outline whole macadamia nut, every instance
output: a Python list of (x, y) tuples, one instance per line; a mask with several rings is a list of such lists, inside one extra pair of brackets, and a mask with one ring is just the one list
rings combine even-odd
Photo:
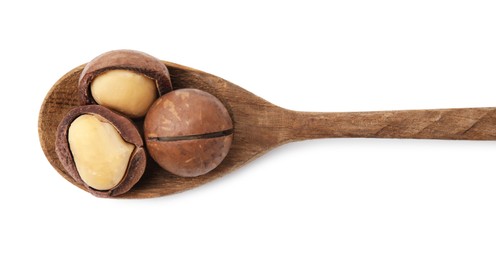
[(150, 108), (145, 118), (144, 129), (147, 149), (151, 157), (164, 169), (174, 174), (185, 177), (193, 177), (205, 174), (217, 167), (227, 155), (230, 148), (233, 136), (233, 124), (230, 116), (224, 105), (214, 96), (206, 92), (195, 89), (180, 89), (168, 93), (159, 98)]
[(95, 58), (86, 65), (81, 74), (79, 81), (79, 89), (82, 105), (98, 104), (119, 112), (131, 118), (139, 118), (144, 116), (153, 102), (160, 96), (172, 90), (169, 72), (166, 66), (159, 60), (145, 53), (131, 50), (118, 50), (105, 53)]

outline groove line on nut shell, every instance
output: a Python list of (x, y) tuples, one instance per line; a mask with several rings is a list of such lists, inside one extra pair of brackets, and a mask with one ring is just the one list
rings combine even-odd
[(147, 138), (147, 140), (152, 141), (167, 142), (176, 141), (193, 140), (202, 139), (207, 139), (221, 137), (230, 135), (233, 133), (233, 129), (227, 129), (229, 130), (225, 130), (216, 132), (201, 134), (190, 135), (182, 136), (161, 137), (151, 137)]

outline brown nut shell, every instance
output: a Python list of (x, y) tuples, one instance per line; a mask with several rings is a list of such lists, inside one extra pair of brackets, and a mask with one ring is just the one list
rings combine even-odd
[(233, 123), (227, 110), (217, 98), (206, 92), (195, 89), (180, 89), (168, 93), (157, 100), (150, 108), (144, 122), (144, 130), (147, 148), (150, 155), (162, 168), (174, 174), (185, 177), (193, 177), (205, 174), (217, 167), (222, 161), (229, 151), (233, 135)]
[[(96, 105), (88, 105), (75, 108), (69, 111), (59, 125), (57, 130), (56, 137), (55, 149), (59, 159), (68, 174), (77, 182), (83, 185), (88, 192), (98, 197), (111, 197), (120, 195), (128, 191), (137, 183), (144, 173), (146, 165), (146, 154), (143, 145), (143, 141), (137, 127), (133, 124), (131, 120), (102, 106)], [(69, 128), (74, 120), (80, 116), (85, 114), (96, 115), (104, 119), (116, 128), (123, 140), (135, 146), (128, 163), (127, 170), (124, 176), (118, 185), (109, 190), (97, 190), (92, 188), (84, 182), (79, 174), (69, 145), (68, 138)]]
[(82, 105), (92, 104), (96, 104), (95, 100), (92, 97), (90, 87), (92, 81), (99, 75), (107, 71), (112, 70), (121, 69), (134, 71), (155, 80), (157, 84), (158, 97), (172, 90), (172, 86), (168, 69), (160, 60), (148, 54), (142, 52), (131, 50), (114, 50), (102, 54), (93, 59), (86, 65), (81, 74), (79, 80), (79, 90), (81, 102)]

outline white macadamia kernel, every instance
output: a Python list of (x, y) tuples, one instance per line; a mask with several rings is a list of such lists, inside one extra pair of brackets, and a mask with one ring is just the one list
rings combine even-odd
[(138, 118), (144, 116), (153, 102), (158, 98), (158, 91), (156, 81), (141, 74), (128, 70), (116, 69), (118, 70), (109, 70), (97, 76), (91, 83), (91, 94), (96, 103), (122, 113), (132, 118)]
[(134, 145), (124, 141), (115, 127), (105, 120), (93, 115), (87, 114), (80, 116), (73, 121), (68, 130), (68, 140), (70, 149), (72, 153), (77, 170), (82, 180), (89, 186), (97, 190), (108, 190), (113, 188), (119, 184), (124, 177), (128, 166), (129, 160), (135, 147)]

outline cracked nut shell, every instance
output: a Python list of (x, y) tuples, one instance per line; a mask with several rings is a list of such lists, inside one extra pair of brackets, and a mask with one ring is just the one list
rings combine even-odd
[[(91, 94), (91, 83), (100, 75), (112, 70), (128, 70), (151, 79), (155, 81), (157, 89), (157, 97), (158, 97), (172, 90), (172, 86), (168, 69), (163, 62), (152, 56), (142, 52), (131, 50), (114, 50), (102, 54), (90, 61), (84, 68), (80, 76), (78, 87), (81, 103), (81, 105), (98, 104)], [(122, 113), (124, 111), (118, 111)]]
[[(144, 173), (146, 165), (146, 154), (143, 145), (143, 140), (138, 130), (131, 120), (102, 106), (96, 105), (88, 105), (86, 106), (76, 107), (68, 112), (59, 125), (57, 131), (55, 149), (60, 161), (67, 172), (77, 183), (82, 184), (87, 191), (98, 197), (111, 197), (120, 195), (128, 191), (137, 183)], [(94, 188), (89, 184), (85, 182), (78, 171), (69, 140), (69, 136), (71, 124), (84, 115), (92, 115), (99, 119), (102, 123), (109, 123), (117, 132), (125, 143), (130, 144), (134, 147), (131, 152), (126, 166), (124, 166), (125, 172), (116, 185), (106, 190), (99, 190)], [(86, 143), (85, 146), (94, 146), (99, 145), (92, 143)], [(89, 153), (98, 151), (98, 146)]]
[(227, 110), (217, 98), (206, 92), (195, 89), (180, 89), (168, 93), (157, 100), (150, 108), (144, 122), (144, 130), (146, 143), (149, 154), (162, 168), (174, 174), (185, 177), (193, 177), (205, 174), (217, 167), (227, 155), (231, 145), (233, 134), (233, 123)]

